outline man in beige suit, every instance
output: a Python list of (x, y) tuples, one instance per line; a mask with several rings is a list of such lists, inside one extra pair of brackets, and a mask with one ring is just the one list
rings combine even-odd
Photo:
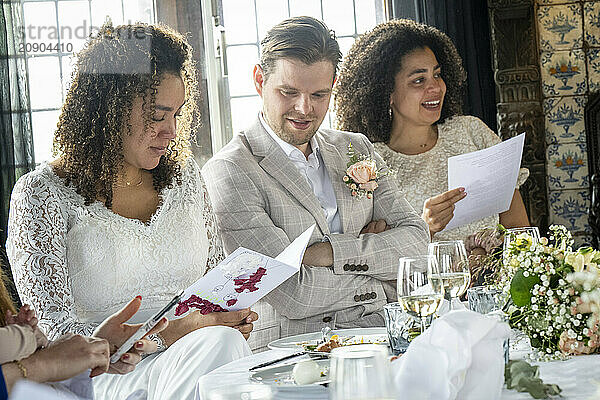
[(274, 257), (309, 226), (317, 224), (300, 270), (255, 306), (260, 318), (250, 339), (251, 348), (261, 350), (270, 341), (281, 337), (320, 330), (322, 326), (334, 322), (337, 328), (384, 326), (382, 308), (385, 303), (396, 299), (395, 282), (399, 257), (426, 254), (429, 237), (427, 226), (402, 196), (392, 177), (381, 177), (371, 197), (355, 198), (343, 180), (349, 159), (347, 153), (350, 142), (357, 153), (371, 157), (384, 172), (388, 169), (366, 137), (360, 134), (319, 128), (327, 112), (338, 63), (341, 57), (335, 35), (321, 22), (308, 16), (287, 19), (271, 29), (263, 40), (260, 64), (254, 67), (254, 84), (263, 101), (263, 108), (253, 125), (237, 135), (205, 165), (203, 172), (216, 215), (226, 252), (233, 252), (239, 245)]

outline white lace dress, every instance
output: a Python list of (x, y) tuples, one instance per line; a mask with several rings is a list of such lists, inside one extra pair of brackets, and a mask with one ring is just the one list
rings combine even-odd
[[(438, 139), (436, 145), (431, 149), (423, 153), (415, 155), (406, 155), (392, 150), (384, 143), (380, 142), (374, 144), (376, 150), (391, 168), (397, 170), (398, 184), (408, 201), (418, 213), (422, 212), (425, 200), (449, 190), (447, 183), (448, 176), (447, 161), (449, 157), (476, 151), (498, 144), (501, 140), (483, 121), (473, 116), (455, 116), (438, 125)], [(450, 240), (465, 240), (466, 237), (487, 227), (495, 227), (499, 221), (498, 215), (494, 215), (457, 228), (435, 234), (433, 241)], [(525, 168), (521, 168), (517, 183), (517, 188), (523, 184), (529, 175), (529, 171)]]
[[(83, 198), (71, 187), (67, 187), (46, 163), (19, 179), (13, 190), (10, 209), (7, 250), (18, 292), (22, 302), (33, 306), (38, 315), (40, 326), (52, 340), (67, 332), (90, 335), (100, 322), (121, 308), (136, 295), (142, 295), (142, 307), (131, 322), (144, 321), (163, 306), (178, 292), (202, 276), (224, 257), (209, 199), (197, 164), (191, 159), (182, 170), (182, 184), (166, 188), (160, 194), (160, 205), (148, 223), (115, 214), (98, 201), (86, 207)], [(163, 353), (148, 357), (140, 363), (134, 372), (125, 376), (103, 375), (94, 380), (97, 398), (121, 398), (138, 388), (149, 389), (149, 398), (192, 398), (195, 382), (200, 375), (228, 361), (251, 353), (240, 333), (229, 328), (203, 328), (185, 336)], [(174, 370), (171, 362), (187, 366), (185, 371)], [(230, 343), (220, 343), (220, 338), (227, 339)], [(155, 387), (157, 382), (164, 387)]]

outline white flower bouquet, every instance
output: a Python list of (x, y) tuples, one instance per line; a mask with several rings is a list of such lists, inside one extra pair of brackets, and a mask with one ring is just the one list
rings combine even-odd
[(562, 358), (568, 355), (589, 354), (600, 350), (598, 338), (598, 317), (600, 313), (600, 273), (598, 267), (600, 260), (600, 252), (588, 247), (573, 251), (571, 235), (565, 226), (550, 226), (550, 234), (548, 238), (542, 237), (537, 244), (528, 234), (514, 236), (504, 251), (502, 264), (496, 277), (497, 284), (501, 287), (511, 304), (508, 309), (510, 325), (527, 334), (533, 347), (546, 354), (546, 358)]

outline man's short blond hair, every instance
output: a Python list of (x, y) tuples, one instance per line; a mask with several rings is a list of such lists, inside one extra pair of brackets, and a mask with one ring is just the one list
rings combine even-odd
[(327, 27), (324, 23), (314, 18), (306, 16), (288, 18), (271, 28), (261, 42), (261, 52), (260, 63), (265, 81), (273, 71), (277, 60), (282, 59), (289, 59), (298, 60), (308, 65), (322, 61), (331, 61), (335, 74), (342, 56), (334, 32)]

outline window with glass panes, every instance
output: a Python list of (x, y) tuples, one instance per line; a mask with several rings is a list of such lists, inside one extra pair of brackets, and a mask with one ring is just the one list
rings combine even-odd
[(155, 18), (154, 4), (152, 0), (21, 0), (24, 26), (24, 51), (26, 58), (32, 115), (32, 123), (35, 157), (36, 163), (52, 160), (51, 152), (53, 136), (62, 104), (69, 86), (72, 67), (72, 55), (82, 49), (90, 33), (96, 31), (109, 16), (114, 25), (132, 22), (154, 22)]
[[(221, 0), (223, 23), (226, 33), (226, 44), (229, 90), (233, 133), (237, 132), (252, 122), (261, 106), (261, 101), (255, 90), (252, 78), (253, 66), (259, 61), (260, 41), (270, 28), (286, 18), (303, 15), (312, 16), (325, 22), (329, 28), (335, 31), (342, 53), (345, 55), (358, 35), (385, 21), (386, 17), (384, 0)], [(332, 116), (328, 115), (322, 124), (331, 127)]]

